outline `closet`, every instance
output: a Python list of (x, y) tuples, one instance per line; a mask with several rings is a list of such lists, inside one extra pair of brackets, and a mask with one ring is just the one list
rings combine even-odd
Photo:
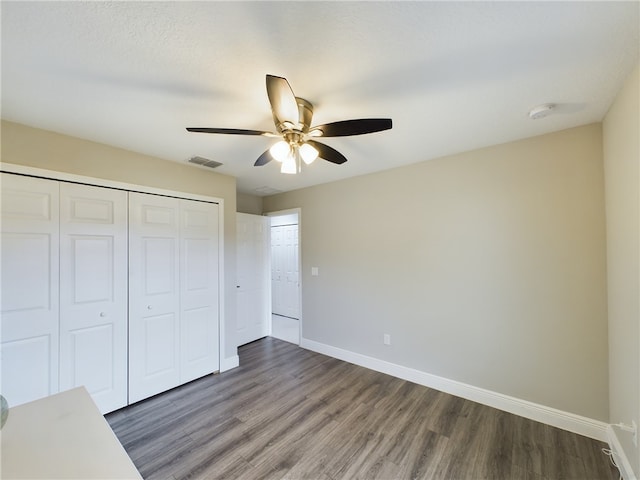
[(218, 271), (217, 262), (218, 216), (217, 205), (201, 202), (131, 192), (129, 196), (130, 208), (129, 267), (130, 271), (129, 362), (129, 400), (134, 402), (182, 384), (218, 369), (218, 323), (210, 320), (218, 317)]
[(2, 366), (0, 391), (13, 406), (81, 385), (85, 386), (102, 412), (108, 412), (215, 371), (219, 370), (219, 354), (218, 205), (213, 203), (2, 173), (1, 305), (2, 325), (0, 350)]
[(127, 404), (127, 228), (127, 192), (84, 185), (58, 182), (60, 191), (60, 253), (59, 288), (60, 292), (59, 315), (59, 350), (60, 354), (59, 387), (61, 392), (84, 384), (101, 410), (112, 411)]
[(278, 315), (296, 319), (300, 319), (299, 294), (300, 283), (299, 268), (299, 237), (298, 224), (278, 224), (282, 222), (289, 222), (290, 214), (281, 219), (277, 217), (272, 217), (271, 236), (271, 268), (272, 290), (272, 313)]
[(58, 392), (59, 351), (59, 184), (44, 180), (2, 174), (1, 220), (2, 224), (1, 251), (1, 306), (2, 310), (1, 329), (1, 381), (0, 392), (10, 401), (10, 406), (23, 403)]

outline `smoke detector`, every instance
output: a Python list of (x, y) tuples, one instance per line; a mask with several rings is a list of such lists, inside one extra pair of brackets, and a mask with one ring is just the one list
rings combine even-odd
[(529, 111), (529, 118), (533, 120), (543, 118), (548, 116), (552, 113), (556, 106), (555, 104), (551, 103), (546, 103), (548, 104), (543, 104), (535, 107)]

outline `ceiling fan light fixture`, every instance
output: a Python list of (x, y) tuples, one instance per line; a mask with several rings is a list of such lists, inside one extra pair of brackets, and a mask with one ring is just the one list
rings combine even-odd
[(279, 162), (283, 163), (290, 155), (291, 151), (291, 147), (289, 143), (283, 140), (281, 140), (273, 145), (269, 150), (272, 157)]
[(287, 156), (285, 160), (282, 163), (280, 172), (284, 174), (297, 174), (297, 165), (295, 156), (292, 154)]
[(299, 147), (299, 152), (301, 157), (305, 164), (309, 165), (317, 158), (319, 154), (318, 150), (309, 144), (305, 143)]

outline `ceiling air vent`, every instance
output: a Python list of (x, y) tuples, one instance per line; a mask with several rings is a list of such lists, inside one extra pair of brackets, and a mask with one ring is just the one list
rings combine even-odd
[(210, 168), (216, 168), (222, 165), (222, 163), (198, 156), (194, 156), (188, 160), (189, 163), (193, 163), (199, 165)]

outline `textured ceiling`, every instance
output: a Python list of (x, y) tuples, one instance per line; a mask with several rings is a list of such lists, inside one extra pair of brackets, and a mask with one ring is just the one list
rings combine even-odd
[[(261, 194), (272, 189), (284, 191), (426, 160), (449, 154), (600, 121), (639, 56), (639, 2), (138, 2), (2, 2), (2, 117), (8, 120), (92, 140), (178, 162), (197, 155), (224, 163), (215, 171), (237, 177), (238, 191)], [(280, 174), (276, 162), (253, 168), (253, 162), (272, 142), (269, 138), (187, 133), (185, 127), (217, 127), (274, 130), (265, 87), (265, 73), (287, 77), (296, 95), (313, 102), (315, 109), (313, 125), (352, 118), (392, 117), (394, 129), (374, 134), (324, 140), (350, 160), (341, 166), (319, 161), (293, 176)], [(553, 116), (533, 121), (526, 116), (530, 108), (547, 101), (559, 104)]]

